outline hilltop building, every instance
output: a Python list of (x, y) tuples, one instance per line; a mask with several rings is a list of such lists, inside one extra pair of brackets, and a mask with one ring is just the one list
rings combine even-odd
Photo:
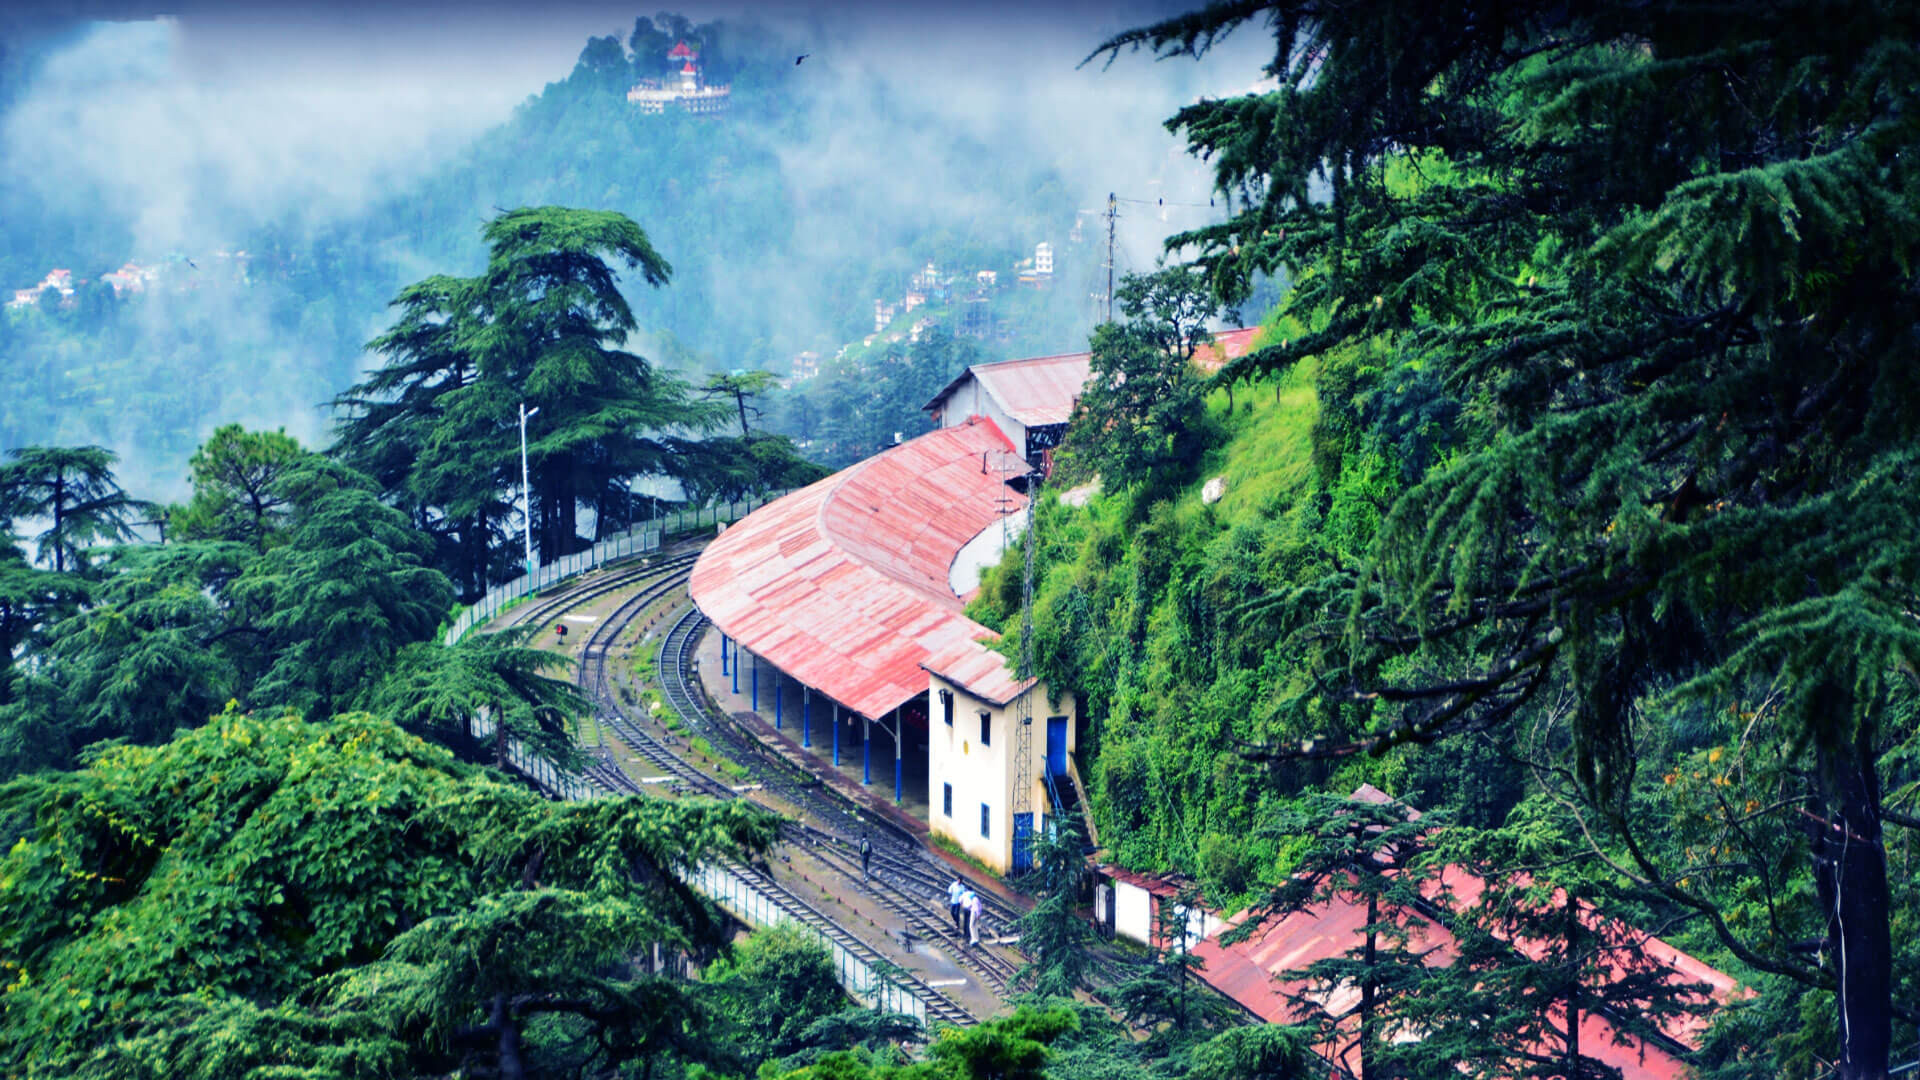
[(669, 80), (643, 79), (628, 92), (627, 100), (646, 114), (663, 114), (670, 108), (689, 114), (702, 115), (724, 113), (730, 104), (730, 85), (708, 85), (703, 78), (697, 50), (680, 40), (667, 55), (670, 64), (679, 64), (677, 76)]
[(1043, 242), (1036, 245), (1034, 261), (1034, 273), (1038, 275), (1049, 276), (1054, 273), (1054, 258), (1053, 249), (1050, 243)]

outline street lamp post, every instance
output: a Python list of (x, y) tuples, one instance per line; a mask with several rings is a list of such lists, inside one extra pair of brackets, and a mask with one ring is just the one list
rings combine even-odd
[(522, 401), (519, 407), (519, 426), (522, 474), (523, 514), (526, 569), (529, 594), (533, 587), (535, 567), (531, 538), (532, 529), (530, 488), (526, 432), (528, 419), (538, 413), (538, 407), (529, 410)]

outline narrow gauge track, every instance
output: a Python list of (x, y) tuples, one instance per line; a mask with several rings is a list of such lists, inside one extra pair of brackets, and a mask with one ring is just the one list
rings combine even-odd
[(592, 600), (654, 577), (684, 569), (689, 569), (698, 556), (696, 552), (649, 562), (643, 566), (623, 569), (587, 578), (576, 588), (566, 589), (510, 612), (504, 627), (536, 626), (552, 620)]
[[(686, 724), (716, 737), (760, 784), (821, 819), (841, 826), (839, 831), (791, 822), (783, 830), (783, 839), (854, 878), (860, 873), (856, 839), (862, 830), (875, 839), (873, 871), (866, 883), (875, 901), (904, 921), (904, 932), (914, 938), (942, 943), (958, 961), (1003, 995), (1018, 966), (986, 949), (970, 948), (949, 922), (944, 893), (952, 872), (931, 864), (920, 852), (918, 841), (890, 822), (858, 819), (840, 796), (729, 723), (717, 722), (695, 695), (692, 682), (693, 652), (706, 620), (691, 606), (671, 627), (662, 642), (658, 672), (665, 697)], [(735, 798), (740, 791), (686, 763), (656, 736), (633, 723), (620, 707), (606, 674), (606, 651), (628, 621), (670, 589), (658, 587), (636, 596), (601, 623), (584, 643), (579, 680), (595, 702), (601, 724), (682, 788), (717, 798)], [(1010, 927), (1017, 914), (983, 890), (981, 896), (994, 924)]]
[[(918, 883), (924, 896), (944, 915), (946, 884), (959, 875), (950, 867), (927, 856), (920, 839), (884, 818), (866, 816), (817, 778), (798, 769), (728, 717), (710, 710), (698, 690), (693, 656), (700, 637), (710, 621), (691, 605), (678, 619), (662, 641), (658, 671), (665, 697), (687, 725), (714, 735), (743, 762), (766, 762), (775, 768), (770, 776), (756, 776), (757, 780), (807, 810), (827, 827), (805, 826), (813, 831), (812, 843), (832, 843), (843, 853), (856, 852), (858, 837), (865, 834), (873, 841), (875, 865), (894, 865), (901, 879)], [(1011, 928), (1021, 914), (987, 890), (979, 890), (990, 923)]]
[[(891, 964), (886, 958), (759, 868), (723, 857), (716, 863), (736, 877), (750, 883), (791, 918), (821, 934), (867, 965), (870, 970), (891, 970), (887, 977), (923, 1003), (929, 1018), (960, 1026), (971, 1026), (979, 1022), (974, 1015), (912, 973)], [(602, 760), (589, 765), (584, 773), (589, 780), (613, 793), (640, 793), (643, 787), (612, 763)], [(648, 758), (665, 767), (682, 764), (672, 755), (643, 741), (639, 748)], [(688, 768), (684, 771), (707, 782), (696, 785), (707, 789), (718, 783)]]

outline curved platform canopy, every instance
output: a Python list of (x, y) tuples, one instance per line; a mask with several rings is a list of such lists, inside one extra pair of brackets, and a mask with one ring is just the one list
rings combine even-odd
[(713, 540), (697, 562), (690, 581), (690, 595), (707, 617), (743, 647), (797, 680), (862, 715), (874, 719), (929, 691), (925, 663), (936, 656), (950, 664), (967, 653), (984, 676), (999, 658), (979, 643), (998, 634), (963, 615), (963, 602), (949, 587), (949, 567), (967, 541), (1025, 506), (1025, 498), (1005, 482), (1029, 471), (1007, 438), (990, 420), (977, 419), (911, 439), (757, 510)]

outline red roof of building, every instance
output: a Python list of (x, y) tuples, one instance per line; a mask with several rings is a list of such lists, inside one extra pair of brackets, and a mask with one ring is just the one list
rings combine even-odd
[(921, 664), (924, 669), (968, 690), (973, 695), (996, 705), (1005, 705), (1038, 681), (1033, 678), (1019, 681), (1000, 653), (969, 637), (930, 654)]
[(1024, 497), (1003, 484), (1006, 460), (1015, 451), (995, 424), (982, 420), (921, 435), (787, 496), (749, 515), (709, 544), (696, 564), (689, 587), (693, 600), (724, 633), (791, 676), (864, 716), (876, 718), (928, 690), (923, 662), (976, 644), (994, 632), (964, 616), (962, 602), (948, 587), (950, 563), (966, 542), (1008, 513), (1024, 508)]
[[(1355, 947), (1367, 922), (1364, 904), (1337, 900), (1322, 906), (1272, 917), (1238, 945), (1221, 946), (1217, 935), (1198, 944), (1192, 952), (1204, 962), (1201, 978), (1269, 1022), (1288, 1023), (1300, 1019), (1286, 995), (1302, 991), (1305, 982), (1279, 980), (1280, 973), (1303, 968), (1319, 960), (1342, 956)], [(1580, 916), (1589, 929), (1620, 941), (1613, 955), (1647, 961), (1670, 970), (1673, 983), (1705, 983), (1713, 1000), (1725, 1001), (1737, 991), (1734, 979), (1659, 939), (1589, 909)], [(1674, 1080), (1687, 1074), (1683, 1062), (1666, 1048), (1631, 1038), (1624, 1044), (1616, 1042), (1616, 1030), (1602, 1016), (1586, 1015), (1581, 1022), (1581, 1052), (1618, 1069), (1627, 1080)], [(1407, 930), (1409, 951), (1425, 953), (1428, 964), (1450, 964), (1458, 953), (1452, 933), (1420, 915), (1404, 911), (1395, 913), (1395, 922)], [(1421, 889), (1433, 902), (1461, 909), (1478, 901), (1486, 890), (1486, 881), (1454, 865)], [(1710, 1019), (1702, 1016), (1681, 1016), (1662, 1019), (1662, 1032), (1682, 1045), (1695, 1047)], [(1520, 939), (1511, 942), (1520, 953), (1537, 958), (1548, 952), (1544, 943)], [(1358, 1002), (1357, 990), (1349, 1003), (1338, 989), (1327, 1000), (1327, 1009), (1336, 1015)], [(1354, 797), (1377, 803), (1388, 797), (1369, 786)], [(1242, 925), (1250, 915), (1244, 911), (1227, 922), (1228, 927)]]
[(669, 60), (689, 59), (698, 54), (683, 40), (678, 42), (668, 55)]
[(697, 74), (697, 70), (690, 60), (681, 69), (683, 74)]
[[(1068, 423), (1075, 403), (1091, 375), (1090, 353), (1084, 352), (972, 365), (923, 407), (929, 410), (939, 407), (970, 378), (976, 379), (1007, 415), (1027, 427)], [(1195, 364), (1208, 373), (1246, 352), (1259, 328), (1245, 328), (1216, 333), (1212, 344), (1196, 354)]]

